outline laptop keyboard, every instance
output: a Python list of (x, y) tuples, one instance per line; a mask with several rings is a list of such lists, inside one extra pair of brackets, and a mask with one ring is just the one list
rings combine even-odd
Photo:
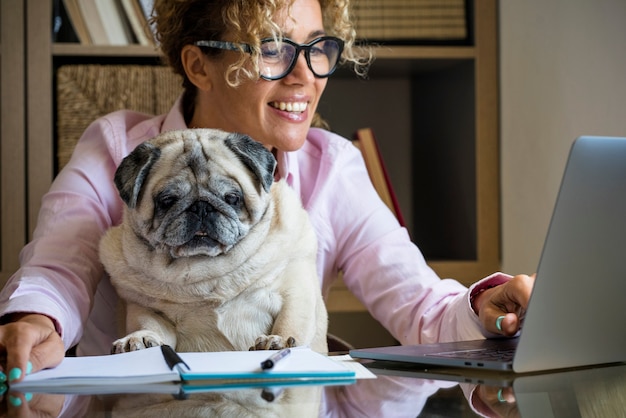
[(512, 361), (514, 356), (515, 350), (514, 348), (508, 348), (504, 349), (487, 349), (465, 350), (428, 354), (428, 356), (433, 357), (458, 358), (465, 358), (474, 360), (493, 361)]

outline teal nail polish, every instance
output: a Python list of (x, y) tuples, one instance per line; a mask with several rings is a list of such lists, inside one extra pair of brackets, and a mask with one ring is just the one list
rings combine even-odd
[(499, 331), (502, 331), (502, 322), (505, 318), (505, 316), (499, 316), (496, 320), (496, 326)]
[(28, 375), (32, 372), (33, 366), (31, 362), (29, 362), (31, 361), (27, 362), (26, 371), (26, 375)]
[(2, 383), (0, 383), (0, 396), (4, 395), (4, 394), (7, 390), (8, 388), (6, 384)]
[(22, 374), (22, 373), (21, 369), (17, 368), (13, 368), (9, 373), (9, 382), (20, 378)]
[(18, 397), (16, 397), (9, 395), (8, 399), (12, 406), (17, 407), (18, 407), (22, 405), (22, 400)]
[(31, 393), (25, 393), (24, 395), (24, 399), (28, 402), (30, 402), (32, 400), (33, 396), (33, 394)]
[(506, 400), (503, 395), (503, 388), (500, 388), (497, 393), (497, 398), (500, 403), (505, 403), (506, 401)]
[(5, 373), (4, 372), (0, 372), (0, 383), (3, 383), (7, 381), (7, 377)]

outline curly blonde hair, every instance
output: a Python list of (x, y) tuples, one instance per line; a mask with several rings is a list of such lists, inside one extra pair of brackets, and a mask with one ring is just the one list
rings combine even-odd
[[(181, 52), (183, 47), (200, 40), (224, 40), (225, 32), (229, 33), (229, 41), (248, 44), (252, 47), (252, 54), (258, 54), (261, 40), (269, 35), (280, 38), (280, 29), (273, 20), (278, 11), (289, 10), (295, 0), (155, 0), (151, 21), (156, 30), (156, 37), (166, 63), (178, 74), (182, 76), (185, 93), (183, 100), (184, 109), (189, 110), (195, 96), (195, 86), (187, 79), (181, 60)], [(355, 32), (351, 17), (349, 0), (319, 0), (327, 34), (341, 38), (345, 44), (341, 60), (341, 64), (349, 64), (358, 75), (364, 76), (372, 59), (371, 51), (366, 47), (360, 47), (355, 44)], [(226, 82), (235, 87), (246, 79), (259, 79), (258, 68), (250, 68), (249, 54), (241, 54), (240, 58), (230, 66), (225, 75)], [(216, 56), (224, 52), (217, 49), (207, 49), (205, 53)]]

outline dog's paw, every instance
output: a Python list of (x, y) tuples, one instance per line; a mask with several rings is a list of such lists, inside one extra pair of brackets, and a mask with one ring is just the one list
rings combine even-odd
[(151, 347), (163, 345), (164, 343), (160, 337), (154, 332), (146, 330), (139, 330), (141, 331), (136, 331), (128, 335), (113, 342), (111, 350), (111, 354), (115, 354), (140, 350)]
[(285, 348), (296, 347), (296, 340), (292, 337), (284, 338), (278, 335), (262, 335), (255, 340), (254, 346), (250, 347), (250, 351), (259, 350), (277, 350)]

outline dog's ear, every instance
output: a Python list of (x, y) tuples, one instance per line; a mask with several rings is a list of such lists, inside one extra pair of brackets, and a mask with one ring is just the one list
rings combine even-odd
[(161, 153), (160, 149), (149, 143), (145, 142), (136, 147), (128, 156), (123, 159), (114, 176), (114, 182), (123, 201), (127, 204), (130, 209), (135, 208), (139, 198), (143, 184), (152, 166), (160, 157)]
[(274, 180), (274, 173), (277, 163), (272, 153), (260, 143), (254, 140), (249, 136), (237, 133), (231, 133), (225, 141), (226, 146), (237, 155), (240, 160), (252, 171), (259, 181), (266, 192), (269, 190)]

